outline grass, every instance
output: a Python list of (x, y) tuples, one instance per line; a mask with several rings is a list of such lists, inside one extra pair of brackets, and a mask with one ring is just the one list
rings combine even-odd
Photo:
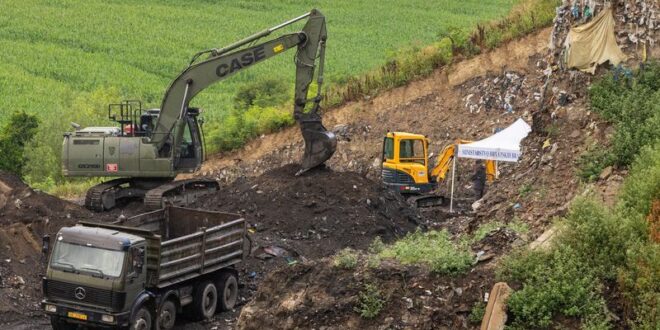
[(473, 260), (473, 256), (466, 243), (457, 244), (451, 241), (449, 233), (445, 230), (442, 231), (433, 231), (423, 232), (419, 231), (409, 234), (405, 237), (386, 247), (379, 254), (384, 258), (393, 258), (404, 264), (425, 264), (429, 265), (432, 271), (441, 274), (457, 274), (469, 269)]
[(358, 253), (354, 250), (349, 248), (345, 248), (335, 255), (333, 261), (333, 265), (339, 268), (348, 270), (353, 269), (357, 266), (358, 260)]
[(505, 227), (515, 232), (520, 236), (523, 236), (527, 234), (529, 230), (529, 226), (519, 218), (515, 217), (507, 225), (499, 221), (494, 221), (482, 224), (477, 229), (473, 234), (470, 243), (478, 242), (485, 238), (491, 232), (500, 228)]
[[(62, 135), (72, 120), (82, 125), (108, 125), (105, 116), (106, 105), (126, 98), (143, 100), (146, 107), (158, 107), (166, 86), (185, 66), (191, 55), (200, 50), (221, 46), (317, 7), (327, 16), (329, 34), (326, 69), (328, 98), (325, 105), (337, 104), (353, 97), (398, 85), (430, 72), (437, 66), (450, 60), (453, 50), (474, 53), (477, 46), (492, 47), (547, 23), (545, 7), (556, 2), (545, 0), (493, 0), (380, 2), (377, 8), (369, 1), (286, 1), (270, 2), (240, 1), (226, 2), (190, 1), (183, 3), (168, 0), (152, 1), (67, 1), (9, 0), (4, 2), (0, 18), (0, 97), (5, 105), (0, 110), (0, 125), (6, 121), (10, 112), (23, 110), (37, 115), (42, 124), (28, 155), (34, 164), (28, 171), (31, 183), (64, 182), (58, 171)], [(191, 104), (204, 108), (208, 146), (211, 152), (241, 146), (245, 139), (291, 124), (289, 107), (281, 104), (258, 104), (259, 109), (234, 112), (235, 96), (250, 83), (276, 80), (284, 84), (290, 95), (293, 88), (293, 67), (290, 62), (292, 54), (287, 54), (238, 75), (203, 92)], [(486, 23), (506, 16), (516, 3), (516, 10), (497, 24)], [(446, 39), (447, 32), (462, 44), (453, 44)], [(385, 73), (370, 80), (369, 72)], [(372, 80), (367, 89), (354, 87)]]

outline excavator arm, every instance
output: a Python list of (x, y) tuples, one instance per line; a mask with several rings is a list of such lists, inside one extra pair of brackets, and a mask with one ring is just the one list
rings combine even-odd
[[(292, 48), (298, 48), (295, 58), (296, 76), (294, 107), (294, 117), (300, 125), (305, 143), (305, 152), (302, 163), (303, 171), (321, 164), (332, 156), (336, 148), (336, 139), (333, 133), (327, 131), (323, 126), (318, 112), (323, 75), (326, 34), (325, 18), (317, 9), (308, 13), (246, 38), (221, 49), (213, 49), (196, 54), (190, 64), (169, 86), (162, 102), (160, 114), (150, 137), (150, 142), (154, 144), (160, 155), (164, 156), (170, 152), (172, 146), (178, 145), (183, 136), (186, 114), (190, 100), (203, 90), (212, 85), (256, 64), (282, 53)], [(274, 31), (306, 18), (308, 19), (304, 27), (300, 32), (287, 34), (253, 46), (241, 48), (269, 35)], [(307, 99), (308, 90), (314, 76), (316, 58), (319, 58), (319, 67), (317, 76), (318, 94), (311, 99)], [(211, 54), (208, 58), (195, 64), (196, 59), (206, 53)], [(311, 102), (315, 103), (310, 111), (306, 112), (304, 107)]]
[[(458, 144), (468, 144), (472, 142), (468, 140), (462, 140), (458, 139), (455, 143), (448, 145), (444, 148), (442, 152), (439, 156), (437, 165), (431, 170), (430, 176), (439, 182), (444, 180), (451, 164), (451, 162), (455, 156), (457, 149)], [(496, 162), (493, 160), (486, 160), (486, 176), (488, 181), (491, 182), (496, 178)]]

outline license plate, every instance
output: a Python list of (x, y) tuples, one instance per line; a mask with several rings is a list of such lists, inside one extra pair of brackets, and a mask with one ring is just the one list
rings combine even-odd
[(67, 315), (70, 319), (71, 318), (82, 320), (87, 320), (87, 315), (85, 314), (73, 312), (68, 312)]

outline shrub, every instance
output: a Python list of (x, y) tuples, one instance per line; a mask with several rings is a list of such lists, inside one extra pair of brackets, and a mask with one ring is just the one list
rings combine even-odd
[(649, 214), (652, 201), (660, 198), (660, 142), (656, 142), (655, 144), (644, 148), (631, 167), (630, 174), (626, 179), (620, 193), (619, 198), (618, 207), (621, 213), (634, 215), (637, 217), (643, 217)]
[(369, 283), (364, 285), (364, 289), (359, 294), (358, 306), (354, 310), (359, 313), (361, 317), (368, 319), (374, 318), (380, 313), (383, 308), (385, 304), (385, 300), (382, 298), (382, 294), (376, 284)]
[(613, 164), (624, 166), (629, 165), (643, 146), (652, 144), (660, 140), (660, 130), (656, 129), (660, 126), (660, 92), (656, 76), (660, 76), (660, 65), (656, 62), (649, 63), (645, 71), (639, 72), (630, 86), (620, 80), (616, 81), (612, 75), (592, 85), (589, 92), (592, 108), (606, 119), (614, 124), (616, 128), (612, 143)]
[(369, 253), (375, 254), (379, 254), (380, 253), (385, 249), (385, 245), (382, 240), (380, 236), (376, 236), (370, 245), (368, 249)]
[(286, 84), (282, 80), (268, 79), (264, 79), (251, 82), (240, 87), (233, 99), (235, 109), (244, 110), (254, 106), (261, 107), (269, 107), (280, 106), (290, 99), (290, 95)]
[(37, 118), (33, 115), (28, 114), (24, 112), (18, 112), (11, 115), (8, 122), (0, 133), (0, 150), (3, 150), (0, 154), (0, 169), (13, 173), (19, 176), (24, 176), (23, 169), (26, 163), (25, 146), (30, 142), (37, 132), (39, 122)]
[(471, 310), (469, 315), (468, 316), (468, 320), (472, 323), (473, 323), (477, 324), (481, 322), (485, 314), (485, 311), (486, 305), (484, 302), (480, 301), (475, 304)]
[(333, 266), (343, 269), (354, 269), (357, 265), (358, 257), (357, 252), (349, 248), (345, 248), (335, 255), (333, 261)]
[(503, 280), (510, 281), (518, 281), (523, 280), (523, 289), (513, 292), (508, 301), (508, 308), (514, 316), (513, 326), (521, 328), (529, 328), (548, 327), (556, 316), (591, 318), (602, 314), (604, 301), (599, 292), (599, 285), (596, 276), (582, 260), (578, 253), (568, 246), (564, 245), (548, 253), (544, 252), (528, 252), (516, 254), (503, 260), (502, 266), (506, 271), (498, 271), (498, 277)]
[(425, 232), (417, 231), (408, 235), (404, 238), (385, 248), (380, 255), (387, 258), (393, 258), (405, 264), (410, 264), (421, 263), (430, 265), (432, 271), (443, 274), (454, 274), (462, 272), (470, 267), (472, 260), (472, 255), (465, 244), (456, 245), (452, 242), (447, 231), (433, 231)]

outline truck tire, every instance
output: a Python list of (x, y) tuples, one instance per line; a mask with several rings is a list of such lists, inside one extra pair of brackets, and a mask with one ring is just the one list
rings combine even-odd
[(193, 300), (193, 309), (194, 317), (198, 320), (211, 319), (214, 315), (217, 307), (218, 299), (218, 294), (216, 286), (213, 282), (209, 281), (204, 281), (195, 287), (195, 292)]
[(233, 309), (236, 303), (238, 296), (238, 283), (237, 278), (235, 274), (231, 272), (222, 272), (218, 279), (217, 286), (220, 291), (219, 297), (220, 307), (222, 311), (229, 311)]
[(176, 311), (177, 313), (176, 304), (172, 300), (168, 299), (162, 305), (156, 323), (157, 327), (155, 328), (158, 330), (169, 330), (173, 328), (175, 324), (176, 320)]
[(152, 324), (152, 318), (151, 314), (148, 309), (144, 305), (138, 310), (133, 318), (129, 327), (129, 330), (151, 330)]
[(62, 320), (59, 316), (54, 316), (54, 315), (50, 317), (51, 321), (51, 325), (53, 330), (73, 330), (77, 328), (77, 325), (70, 324)]

